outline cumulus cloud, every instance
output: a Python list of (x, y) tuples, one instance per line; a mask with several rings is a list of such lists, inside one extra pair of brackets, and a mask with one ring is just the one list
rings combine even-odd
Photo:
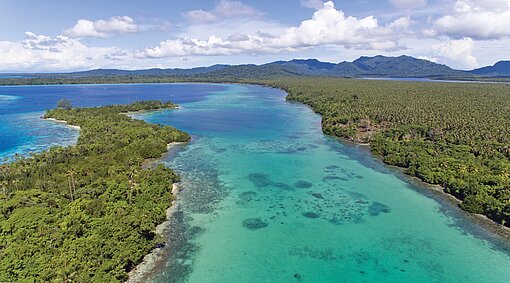
[(401, 9), (408, 10), (423, 7), (427, 5), (427, 0), (389, 0), (390, 3), (396, 7), (400, 8)]
[(470, 38), (465, 38), (457, 40), (452, 40), (442, 43), (433, 45), (432, 47), (433, 51), (440, 57), (436, 60), (450, 65), (465, 69), (472, 69), (478, 67), (479, 65), (476, 58), (472, 54), (474, 46), (474, 41)]
[(389, 28), (397, 30), (398, 29), (402, 29), (404, 30), (409, 28), (413, 22), (409, 16), (406, 17), (402, 17), (395, 20), (388, 25)]
[(54, 71), (97, 68), (98, 64), (103, 63), (107, 60), (120, 60), (131, 55), (115, 47), (90, 47), (83, 44), (77, 39), (64, 36), (51, 37), (43, 35), (38, 35), (31, 32), (25, 32), (25, 39), (19, 42), (4, 41), (0, 41), (0, 70), (15, 71), (21, 70), (23, 71), (54, 70)]
[(301, 0), (301, 6), (308, 8), (319, 10), (320, 9), (323, 7), (324, 3), (322, 0)]
[(434, 21), (432, 29), (427, 30), (427, 34), (432, 35), (442, 34), (447, 35), (453, 38), (458, 38), (469, 37), (475, 39), (498, 39), (505, 38), (510, 36), (510, 28), (508, 28), (510, 21), (510, 0), (456, 0), (452, 13), (441, 17)]
[(186, 19), (194, 23), (209, 23), (234, 17), (260, 17), (263, 13), (259, 11), (253, 7), (245, 4), (240, 1), (224, 0), (220, 0), (212, 10), (208, 11), (200, 10), (202, 9), (188, 11), (182, 14)]
[(114, 16), (107, 20), (103, 20), (91, 21), (86, 19), (82, 19), (78, 20), (76, 24), (71, 28), (65, 31), (65, 34), (71, 37), (96, 37), (105, 38), (115, 34), (135, 33), (138, 31), (138, 27), (134, 20), (127, 16)]
[(227, 55), (245, 53), (270, 53), (287, 52), (311, 48), (324, 45), (340, 45), (348, 48), (374, 50), (394, 51), (405, 48), (398, 41), (397, 31), (401, 32), (410, 25), (410, 18), (401, 18), (384, 26), (379, 24), (377, 19), (372, 16), (359, 19), (355, 17), (345, 15), (343, 11), (335, 9), (334, 2), (330, 1), (323, 4), (322, 8), (316, 11), (311, 19), (303, 21), (299, 26), (287, 28), (277, 35), (260, 32), (252, 34), (236, 34), (226, 37), (209, 36), (206, 40), (188, 37), (163, 41), (156, 47), (148, 48), (137, 53), (138, 57), (160, 58), (177, 56), (198, 55)]

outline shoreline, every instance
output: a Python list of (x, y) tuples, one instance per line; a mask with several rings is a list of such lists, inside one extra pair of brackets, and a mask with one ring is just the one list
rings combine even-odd
[[(153, 247), (148, 254), (144, 256), (140, 263), (135, 266), (128, 274), (128, 278), (125, 282), (133, 283), (146, 282), (148, 277), (154, 272), (158, 265), (162, 260), (163, 252), (166, 246), (166, 239), (163, 245)], [(155, 227), (155, 233), (165, 239), (165, 232), (169, 227), (171, 218), (176, 208), (176, 201), (178, 192), (181, 191), (180, 182), (176, 182), (172, 184), (171, 194), (175, 197), (174, 198), (165, 212), (166, 216), (166, 219)], [(167, 151), (161, 154), (160, 158), (150, 158), (143, 161), (141, 165), (142, 169), (143, 170), (152, 168), (157, 165), (161, 158), (175, 153), (181, 147), (190, 141), (185, 142), (172, 142), (167, 144)], [(68, 127), (81, 131), (81, 127), (75, 125), (71, 125), (66, 121), (53, 118), (47, 118), (41, 117), (41, 119), (63, 124)], [(129, 114), (140, 114), (154, 112), (154, 110), (142, 110), (140, 111), (136, 111), (124, 113), (120, 113), (132, 118)], [(177, 109), (177, 106), (170, 109)]]
[(179, 148), (189, 143), (189, 141), (187, 142), (172, 142), (167, 144), (167, 151), (157, 158), (149, 158), (143, 161), (141, 165), (142, 169), (147, 169), (152, 168), (156, 165), (157, 165), (160, 160), (164, 157), (168, 156), (174, 153), (179, 150)]
[(371, 157), (381, 163), (386, 167), (392, 170), (395, 176), (421, 188), (425, 188), (420, 192), (429, 198), (432, 193), (434, 196), (436, 201), (440, 200), (445, 201), (456, 207), (456, 208), (463, 218), (478, 228), (483, 230), (496, 240), (504, 243), (510, 251), (510, 227), (505, 226), (496, 222), (482, 214), (471, 213), (464, 210), (459, 206), (463, 201), (444, 191), (446, 189), (440, 185), (436, 185), (427, 183), (415, 176), (410, 175), (405, 172), (406, 168), (388, 164), (384, 162), (381, 158), (371, 152), (371, 143), (353, 138), (340, 137), (330, 134), (324, 132), (322, 124), (322, 114), (318, 113), (310, 106), (302, 102), (287, 99), (288, 93), (285, 89), (265, 84), (260, 84), (265, 87), (280, 89), (287, 94), (285, 98), (286, 102), (293, 103), (298, 103), (308, 108), (321, 118), (321, 128), (322, 134), (346, 145), (359, 147), (362, 150), (366, 150)]
[(510, 250), (510, 227), (505, 226), (496, 222), (482, 214), (471, 213), (460, 208), (461, 200), (450, 194), (444, 191), (446, 189), (440, 185), (436, 185), (427, 183), (415, 176), (410, 175), (405, 172), (406, 168), (388, 164), (384, 162), (381, 158), (371, 152), (371, 145), (369, 142), (363, 141), (353, 138), (349, 138), (341, 137), (330, 134), (324, 132), (322, 124), (322, 114), (318, 113), (310, 106), (302, 102), (287, 99), (288, 93), (285, 89), (264, 84), (262, 86), (283, 90), (287, 95), (285, 98), (286, 101), (292, 103), (299, 103), (305, 106), (321, 117), (321, 126), (322, 134), (345, 144), (358, 147), (369, 152), (370, 156), (383, 164), (383, 165), (392, 170), (397, 177), (405, 180), (408, 182), (423, 188), (430, 194), (434, 194), (435, 197), (448, 202), (457, 208), (459, 213), (461, 213), (464, 218), (478, 228), (483, 230), (491, 236), (504, 243)]
[(74, 125), (72, 125), (68, 124), (68, 122), (64, 120), (58, 120), (54, 118), (47, 118), (41, 117), (41, 119), (55, 122), (62, 124), (65, 124), (65, 126), (78, 130), (81, 130), (81, 127)]
[(145, 114), (152, 113), (167, 110), (175, 110), (181, 108), (177, 105), (173, 106), (175, 107), (169, 108), (164, 108), (152, 110), (146, 110), (132, 111), (121, 113), (119, 114), (125, 115), (131, 118), (135, 119), (137, 118), (134, 118), (130, 115)]
[(432, 194), (436, 197), (449, 203), (457, 208), (462, 217), (472, 223), (477, 228), (481, 229), (497, 239), (503, 242), (510, 247), (510, 227), (505, 226), (494, 221), (482, 214), (471, 213), (466, 211), (459, 207), (462, 202), (463, 201), (444, 191), (445, 189), (443, 186), (426, 183), (417, 177), (405, 173), (405, 168), (387, 164), (383, 162), (385, 166), (398, 172), (397, 177), (399, 175), (407, 181), (421, 188), (423, 187), (430, 194)]
[(363, 142), (352, 139), (348, 139), (325, 134), (325, 135), (333, 138), (345, 144), (359, 147), (360, 149), (368, 151), (371, 157), (380, 162), (386, 167), (391, 170), (396, 177), (417, 186), (412, 189), (418, 191), (428, 197), (435, 198), (436, 201), (440, 200), (447, 202), (456, 208), (456, 213), (459, 213), (461, 217), (470, 222), (477, 228), (481, 229), (497, 240), (502, 242), (510, 248), (510, 227), (505, 226), (496, 222), (482, 214), (471, 213), (464, 210), (459, 206), (463, 201), (446, 192), (444, 186), (427, 183), (415, 176), (410, 175), (405, 172), (406, 168), (384, 163), (382, 159), (372, 153), (370, 143)]
[[(167, 245), (166, 246), (166, 241), (164, 245), (153, 248), (150, 253), (145, 255), (141, 262), (132, 269), (128, 274), (128, 279), (124, 282), (129, 283), (137, 283), (146, 282), (152, 273), (157, 269), (158, 265), (163, 259), (164, 252), (163, 251)], [(175, 198), (171, 203), (170, 207), (166, 211), (166, 220), (158, 225), (155, 229), (156, 234), (160, 236), (165, 237), (165, 232), (169, 229), (170, 221), (172, 216), (175, 211), (176, 205), (175, 206), (176, 200)], [(171, 194), (177, 197), (178, 192), (182, 189), (178, 183), (173, 183)]]
[[(149, 253), (144, 256), (140, 263), (137, 264), (128, 274), (128, 279), (124, 282), (129, 283), (138, 283), (145, 282), (156, 269), (163, 259), (164, 250), (167, 245), (166, 242), (166, 232), (169, 228), (171, 218), (176, 208), (177, 193), (182, 189), (179, 187), (180, 182), (172, 183), (172, 188), (171, 193), (174, 197), (170, 205), (166, 210), (166, 219), (161, 223), (157, 225), (154, 231), (158, 236), (162, 237), (164, 241), (163, 245), (154, 247)], [(167, 144), (167, 151), (161, 154), (161, 156), (157, 158), (150, 158), (143, 161), (141, 165), (143, 171), (154, 167), (158, 165), (162, 158), (173, 154), (190, 141), (186, 142), (172, 142)], [(120, 113), (133, 119), (137, 119), (130, 115), (143, 114), (165, 110), (163, 109), (156, 110), (143, 110)], [(176, 106), (169, 109), (177, 109), (180, 107)]]

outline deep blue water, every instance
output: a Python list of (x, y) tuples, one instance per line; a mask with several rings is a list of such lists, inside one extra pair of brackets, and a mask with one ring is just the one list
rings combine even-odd
[(69, 145), (75, 142), (78, 135), (77, 131), (61, 124), (40, 119), (46, 109), (54, 108), (59, 99), (69, 99), (75, 107), (90, 107), (111, 104), (125, 104), (135, 101), (152, 99), (165, 101), (170, 100), (176, 103), (186, 103), (200, 100), (211, 91), (221, 91), (226, 86), (216, 85), (192, 84), (169, 84), (155, 85), (139, 84), (137, 85), (75, 85), (43, 86), (0, 86), (0, 161), (5, 158), (11, 158), (15, 153), (27, 155), (31, 152), (43, 150), (55, 145)]

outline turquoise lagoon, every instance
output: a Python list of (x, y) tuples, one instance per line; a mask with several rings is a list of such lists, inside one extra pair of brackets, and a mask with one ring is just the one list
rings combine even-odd
[(412, 184), (371, 157), (367, 149), (360, 146), (344, 144), (321, 133), (319, 116), (304, 105), (286, 102), (282, 91), (256, 86), (232, 85), (227, 90), (212, 93), (203, 100), (184, 104), (177, 111), (163, 111), (138, 116), (148, 122), (173, 125), (194, 135), (193, 141), (177, 153), (166, 158), (164, 162), (181, 173), (183, 190), (178, 196), (176, 212), (169, 231), (167, 259), (154, 278), (153, 282), (506, 282), (510, 275), (510, 256), (504, 246), (464, 219), (456, 207), (432, 196), (427, 189)]
[[(181, 189), (168, 232), (164, 259), (150, 279), (154, 282), (507, 282), (510, 275), (510, 253), (507, 245), (469, 221), (455, 206), (431, 193), (428, 189), (410, 182), (372, 157), (366, 147), (347, 144), (323, 135), (320, 126), (320, 117), (304, 105), (286, 102), (284, 91), (259, 86), (191, 84), (160, 84), (156, 85), (109, 85), (0, 88), (0, 92), (20, 97), (0, 107), (1, 127), (9, 127), (9, 131), (0, 137), (0, 141), (15, 141), (0, 148), (0, 155), (8, 155), (22, 147), (25, 139), (29, 141), (24, 148), (36, 151), (45, 148), (32, 146), (49, 137), (52, 142), (70, 140), (75, 132), (51, 134), (62, 129), (61, 125), (39, 120), (33, 114), (55, 105), (57, 99), (68, 98), (79, 106), (92, 106), (146, 99), (171, 100), (179, 104), (180, 109), (134, 115), (149, 122), (174, 126), (193, 135), (192, 141), (161, 160), (182, 175)], [(37, 122), (42, 138), (25, 133)]]

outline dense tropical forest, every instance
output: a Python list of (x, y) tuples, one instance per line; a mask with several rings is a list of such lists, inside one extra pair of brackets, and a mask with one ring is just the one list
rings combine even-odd
[(58, 108), (47, 112), (45, 117), (68, 121), (69, 124), (82, 127), (76, 146), (66, 147), (55, 147), (27, 158), (18, 158), (12, 163), (0, 165), (0, 282), (110, 282), (125, 281), (128, 272), (155, 246), (163, 240), (154, 232), (156, 226), (164, 220), (172, 199), (171, 191), (172, 183), (180, 179), (172, 170), (161, 165), (148, 169), (142, 169), (142, 163), (149, 158), (155, 158), (166, 152), (168, 143), (188, 141), (190, 137), (185, 133), (167, 126), (152, 125), (121, 114), (132, 111), (174, 108), (174, 104), (155, 101), (138, 102), (130, 105), (119, 105), (94, 108), (73, 108), (69, 102), (61, 101)]
[(487, 215), (490, 219), (510, 227), (510, 84), (500, 84), (428, 83), (385, 81), (375, 81), (321, 78), (288, 78), (264, 82), (269, 85), (281, 88), (288, 92), (288, 100), (305, 103), (323, 116), (322, 124), (324, 132), (330, 135), (370, 143), (372, 151), (383, 158), (384, 163), (406, 168), (407, 173), (431, 184), (437, 184), (444, 187), (444, 191), (462, 200), (461, 206), (465, 211)]

